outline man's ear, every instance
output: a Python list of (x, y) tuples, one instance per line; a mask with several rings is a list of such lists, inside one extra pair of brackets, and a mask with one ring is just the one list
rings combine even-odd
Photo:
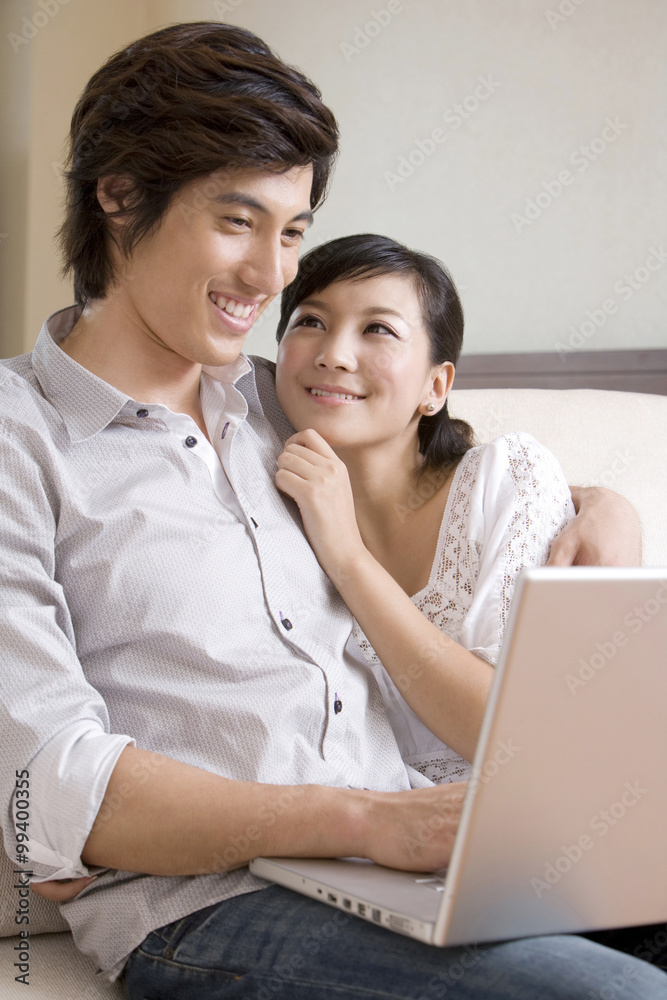
[(129, 198), (132, 188), (132, 179), (125, 175), (112, 174), (100, 177), (97, 183), (97, 199), (104, 212), (108, 214), (125, 211), (128, 206)]
[[(424, 409), (429, 415), (441, 410), (445, 403), (453, 384), (455, 373), (454, 365), (450, 362), (446, 362), (433, 368), (430, 388), (420, 409)], [(433, 406), (433, 410), (428, 409), (429, 406)]]

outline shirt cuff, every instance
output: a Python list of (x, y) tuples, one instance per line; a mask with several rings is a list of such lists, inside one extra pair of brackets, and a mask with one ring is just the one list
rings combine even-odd
[[(98, 724), (89, 719), (74, 722), (59, 732), (34, 756), (28, 767), (30, 787), (29, 850), (28, 860), (35, 882), (54, 879), (77, 878), (104, 870), (95, 866), (88, 867), (81, 861), (81, 854), (103, 800), (107, 785), (118, 758), (125, 747), (135, 742), (130, 736), (105, 733)], [(14, 798), (12, 806), (16, 825), (16, 807)]]

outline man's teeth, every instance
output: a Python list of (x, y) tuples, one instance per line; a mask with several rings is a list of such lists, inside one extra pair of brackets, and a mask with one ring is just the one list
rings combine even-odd
[(314, 388), (310, 388), (309, 391), (311, 395), (352, 400), (362, 398), (358, 396), (349, 394), (339, 393), (326, 391)]
[(247, 318), (253, 310), (254, 305), (246, 305), (231, 298), (227, 298), (212, 292), (208, 294), (211, 299), (220, 309), (237, 318)]

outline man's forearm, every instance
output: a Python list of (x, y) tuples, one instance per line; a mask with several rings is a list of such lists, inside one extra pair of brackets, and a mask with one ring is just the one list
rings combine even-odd
[(160, 875), (190, 875), (233, 869), (259, 853), (321, 855), (323, 847), (334, 856), (355, 840), (354, 823), (358, 794), (351, 790), (308, 785), (284, 786), (232, 780), (144, 750), (129, 746), (121, 754), (108, 785), (103, 803), (82, 854), (84, 863)]
[(448, 864), (466, 787), (459, 784), (392, 793), (310, 785), (275, 785), (231, 780), (132, 746), (122, 752), (114, 769), (99, 814), (82, 852), (83, 863), (159, 875), (188, 875), (218, 872), (235, 868), (260, 855), (315, 857), (362, 856), (393, 867), (428, 870)]
[(640, 521), (636, 511), (625, 498), (604, 487), (571, 487), (571, 492), (577, 515), (552, 544), (548, 564), (556, 566), (585, 565), (620, 566), (639, 566), (642, 561), (642, 542)]

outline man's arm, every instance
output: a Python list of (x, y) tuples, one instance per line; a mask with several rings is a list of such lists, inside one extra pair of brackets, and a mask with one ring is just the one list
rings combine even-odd
[(129, 745), (121, 754), (111, 776), (102, 805), (82, 853), (83, 863), (159, 875), (193, 875), (236, 869), (258, 855), (317, 857), (364, 856), (386, 866), (416, 870), (433, 870), (448, 864), (466, 789), (464, 782), (394, 793), (310, 785), (273, 785), (229, 779)]
[(588, 565), (593, 566), (640, 566), (642, 558), (642, 543), (641, 528), (637, 512), (625, 498), (603, 487), (571, 487), (572, 498), (578, 515), (552, 543), (547, 565), (554, 566)]
[[(111, 776), (101, 808), (82, 853), (83, 863), (157, 875), (197, 875), (236, 869), (259, 855), (303, 857), (364, 856), (386, 866), (418, 871), (435, 870), (449, 863), (467, 784), (455, 783), (394, 793), (310, 785), (275, 785), (232, 780), (129, 745), (121, 754)], [(61, 902), (72, 898), (93, 880), (84, 878), (65, 883), (43, 882), (31, 887), (38, 894)]]

